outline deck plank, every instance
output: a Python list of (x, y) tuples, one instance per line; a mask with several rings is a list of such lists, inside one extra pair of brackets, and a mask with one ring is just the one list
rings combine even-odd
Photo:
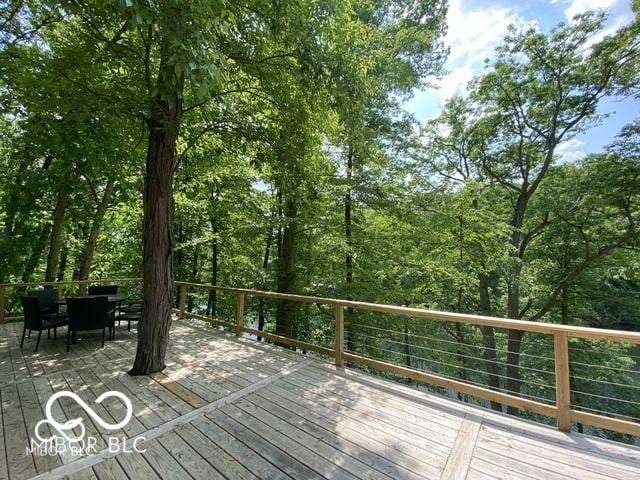
[(310, 479), (319, 479), (324, 477), (310, 469), (297, 459), (289, 455), (230, 417), (221, 412), (217, 412), (206, 416), (233, 437), (239, 440), (268, 461), (277, 467), (281, 471), (295, 479), (301, 478)]
[[(322, 478), (353, 480), (418, 480), (444, 478), (487, 480), (510, 478), (545, 480), (625, 480), (640, 477), (640, 448), (587, 436), (563, 433), (543, 425), (481, 409), (348, 369), (339, 369), (297, 353), (180, 321), (174, 324), (161, 384), (146, 376), (132, 377), (126, 374), (136, 351), (136, 333), (120, 328), (115, 339), (100, 349), (100, 335), (83, 334), (66, 354), (63, 329), (57, 341), (42, 339), (39, 352), (33, 353), (34, 337), (20, 350), (21, 324), (0, 325), (0, 480), (26, 479), (45, 472), (44, 478), (119, 480), (143, 478), (172, 480), (176, 478), (231, 480)], [(55, 403), (52, 411), (58, 420), (82, 416), (89, 435), (134, 437), (147, 434), (146, 453), (108, 453), (79, 458), (66, 454), (40, 459), (24, 453), (35, 423), (43, 418), (43, 407), (53, 392), (65, 389), (79, 394), (105, 421), (116, 422), (125, 414), (122, 404), (108, 400), (100, 406), (94, 400), (108, 390), (120, 390), (131, 399), (135, 415), (121, 431), (108, 432), (91, 419), (75, 402), (64, 398)], [(482, 416), (482, 424), (468, 419)], [(171, 382), (171, 388), (161, 385), (165, 380)]]

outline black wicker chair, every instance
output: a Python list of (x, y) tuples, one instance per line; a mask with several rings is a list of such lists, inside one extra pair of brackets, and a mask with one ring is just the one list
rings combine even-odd
[(58, 306), (57, 302), (59, 298), (59, 290), (52, 288), (44, 289), (31, 290), (27, 293), (29, 297), (37, 297), (40, 301), (40, 307), (44, 314), (53, 314), (58, 313)]
[(54, 329), (54, 340), (57, 336), (57, 328), (67, 324), (67, 319), (54, 313), (44, 313), (40, 299), (37, 297), (21, 297), (21, 301), (24, 313), (24, 324), (20, 347), (23, 347), (26, 331), (29, 330), (29, 337), (32, 331), (38, 331), (38, 336), (35, 348), (35, 352), (37, 352), (43, 330), (48, 330), (50, 339), (50, 329)]
[(81, 298), (67, 298), (68, 327), (67, 338), (67, 352), (70, 348), (71, 341), (75, 342), (77, 331), (102, 330), (102, 348), (104, 347), (105, 331), (108, 327), (110, 334), (110, 339), (115, 329), (112, 314), (107, 297), (83, 297)]

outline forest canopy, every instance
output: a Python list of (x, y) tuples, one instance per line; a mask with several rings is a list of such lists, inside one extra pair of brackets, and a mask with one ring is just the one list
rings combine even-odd
[[(0, 282), (144, 275), (145, 316), (138, 341), (154, 343), (154, 350), (136, 358), (134, 372), (161, 370), (171, 316), (173, 280), (350, 299), (527, 320), (640, 331), (640, 119), (630, 121), (607, 147), (578, 161), (563, 161), (558, 147), (602, 121), (599, 105), (604, 98), (640, 98), (638, 20), (605, 36), (606, 15), (589, 11), (546, 32), (534, 26), (513, 26), (479, 76), (461, 94), (448, 100), (437, 117), (421, 123), (405, 109), (406, 99), (444, 74), (446, 1), (375, 0), (213, 1), (147, 0), (64, 2), (0, 0)], [(545, 360), (553, 347), (535, 335), (514, 331), (414, 321), (347, 311), (345, 333), (349, 350), (534, 398), (554, 398)], [(637, 366), (639, 352), (625, 346), (575, 341), (577, 397), (582, 407), (640, 418), (640, 405), (629, 401), (636, 391), (620, 387), (614, 394), (585, 378), (604, 378), (606, 371), (585, 371), (593, 354), (616, 372), (615, 384), (639, 387), (638, 379), (624, 372)], [(326, 312), (285, 302), (254, 304), (256, 328), (323, 343)], [(215, 316), (231, 315), (232, 300), (212, 292), (188, 297), (189, 310)], [(397, 331), (387, 342), (370, 342), (377, 329)], [(612, 407), (598, 398), (604, 394), (628, 401)], [(423, 336), (442, 342), (434, 352)]]

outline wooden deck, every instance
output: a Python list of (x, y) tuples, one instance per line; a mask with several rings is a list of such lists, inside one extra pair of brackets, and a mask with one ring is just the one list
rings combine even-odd
[[(175, 321), (165, 372), (152, 378), (127, 376), (135, 347), (135, 333), (119, 327), (116, 340), (99, 349), (99, 334), (83, 334), (67, 355), (63, 335), (56, 341), (42, 340), (39, 353), (32, 353), (36, 338), (28, 339), (22, 352), (19, 347), (21, 324), (0, 325), (0, 479), (54, 478), (101, 479), (313, 479), (439, 479), (633, 479), (640, 478), (640, 449), (577, 434), (570, 434), (423, 393), (295, 353), (224, 334), (184, 321)], [(115, 399), (97, 405), (94, 400), (109, 389), (123, 392), (132, 400), (134, 415), (128, 424), (116, 432), (105, 430), (74, 401), (62, 397), (52, 410), (57, 420), (82, 417), (88, 435), (104, 438), (115, 435), (126, 439), (129, 447), (137, 436), (144, 436), (146, 453), (111, 452), (106, 448), (89, 455), (43, 456), (25, 453), (36, 424), (45, 417), (44, 406), (54, 391), (73, 390), (104, 419), (116, 424), (124, 416), (124, 406)]]

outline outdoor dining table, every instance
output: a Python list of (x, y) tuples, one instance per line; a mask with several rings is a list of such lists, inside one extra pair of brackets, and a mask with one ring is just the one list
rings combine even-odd
[[(75, 298), (90, 298), (107, 297), (109, 305), (118, 305), (129, 298), (127, 295), (121, 294), (98, 294), (94, 295), (82, 295)], [(61, 298), (55, 302), (58, 306), (62, 305), (66, 305), (66, 298)], [(76, 337), (74, 331), (72, 338), (72, 343), (76, 344)], [(115, 308), (112, 312), (112, 319), (116, 320), (115, 319)], [(115, 333), (114, 336), (115, 339)]]
[[(130, 298), (124, 294), (98, 294), (96, 295), (82, 295), (77, 298), (87, 298), (108, 297), (108, 303), (113, 304), (118, 304)], [(66, 305), (66, 298), (61, 298), (54, 303), (61, 305)]]

